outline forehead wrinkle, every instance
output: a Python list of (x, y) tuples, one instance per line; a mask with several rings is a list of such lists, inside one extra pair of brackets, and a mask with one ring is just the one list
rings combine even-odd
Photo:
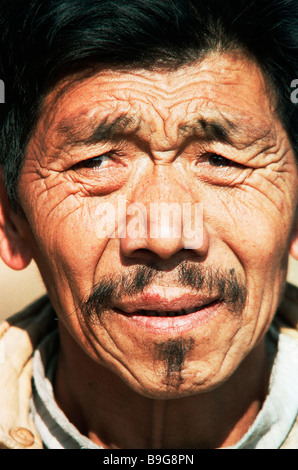
[[(92, 145), (104, 141), (111, 141), (118, 140), (124, 136), (129, 134), (136, 133), (140, 130), (142, 119), (135, 116), (131, 116), (124, 114), (117, 117), (109, 122), (108, 116), (95, 126), (86, 122), (80, 117), (76, 117), (64, 118), (57, 124), (56, 129), (57, 133), (64, 138), (64, 143), (71, 145)], [(215, 140), (226, 143), (229, 139), (230, 129), (234, 128), (234, 124), (225, 119), (225, 123), (215, 119), (212, 120), (201, 116), (196, 119), (188, 123), (178, 125), (176, 129), (178, 138), (196, 137), (208, 140)], [(164, 131), (165, 132), (167, 118), (163, 117)], [(90, 134), (90, 127), (94, 128)]]
[[(170, 120), (170, 135), (174, 132), (178, 141), (185, 140), (189, 138), (193, 138), (210, 142), (218, 142), (235, 146), (241, 148), (247, 145), (253, 145), (264, 141), (270, 143), (274, 140), (274, 126), (264, 120), (262, 123), (256, 121), (250, 116), (236, 115), (231, 117), (221, 112), (211, 113), (207, 109), (197, 114), (190, 113), (190, 119), (179, 124), (179, 118), (172, 120), (170, 117), (171, 112), (168, 113), (168, 117), (164, 116), (159, 116), (163, 122), (163, 127), (160, 122), (159, 125), (155, 130), (159, 135), (161, 131), (166, 135), (167, 121)], [(146, 118), (139, 113), (132, 115), (128, 113), (124, 113), (112, 120), (108, 115), (100, 121), (93, 116), (88, 119), (88, 112), (78, 115), (66, 117), (60, 120), (55, 127), (55, 130), (61, 139), (62, 145), (67, 147), (84, 146), (91, 146), (103, 142), (118, 142), (124, 138), (129, 136), (147, 128), (149, 123), (146, 124)]]

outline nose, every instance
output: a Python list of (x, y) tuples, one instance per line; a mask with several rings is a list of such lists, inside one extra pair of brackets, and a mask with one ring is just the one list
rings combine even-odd
[(127, 206), (125, 225), (125, 230), (120, 239), (120, 247), (122, 255), (128, 258), (158, 258), (162, 260), (167, 260), (184, 250), (192, 250), (196, 256), (202, 257), (206, 255), (209, 245), (209, 235), (204, 223), (204, 209), (201, 202), (194, 200), (189, 187), (180, 181), (178, 177), (167, 167), (156, 169), (142, 181), (142, 184), (134, 192), (133, 202)]

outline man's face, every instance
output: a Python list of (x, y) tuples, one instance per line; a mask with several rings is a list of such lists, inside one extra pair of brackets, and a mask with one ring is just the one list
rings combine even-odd
[[(67, 330), (81, 347), (80, 351), (119, 375), (130, 387), (147, 396), (180, 396), (209, 390), (223, 383), (263, 338), (277, 308), (285, 280), (290, 235), (297, 199), (297, 172), (293, 153), (287, 137), (274, 111), (274, 102), (257, 66), (240, 55), (220, 55), (212, 54), (202, 61), (175, 71), (121, 71), (104, 70), (90, 77), (57, 86), (46, 98), (38, 123), (30, 142), (19, 185), (20, 200), (28, 223), (28, 242), (42, 274), (60, 321), (62, 334)], [(158, 218), (152, 208), (159, 203), (182, 209), (190, 208), (185, 217)], [(189, 242), (183, 229), (190, 221), (193, 228), (198, 221), (196, 236)], [(150, 232), (161, 222), (161, 231)], [(173, 231), (180, 223), (180, 231)]]

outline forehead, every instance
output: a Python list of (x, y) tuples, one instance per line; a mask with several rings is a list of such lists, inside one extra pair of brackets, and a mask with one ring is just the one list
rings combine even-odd
[(62, 143), (86, 141), (88, 135), (92, 144), (92, 136), (101, 134), (103, 139), (118, 133), (155, 133), (162, 128), (169, 135), (191, 131), (195, 127), (208, 127), (208, 132), (224, 136), (226, 131), (235, 131), (240, 122), (243, 133), (257, 131), (261, 127), (270, 129), (274, 113), (273, 100), (260, 69), (255, 63), (239, 53), (229, 54), (212, 53), (203, 60), (174, 71), (160, 70), (156, 71), (144, 70), (102, 70), (87, 78), (70, 78), (59, 84), (45, 99), (39, 121)]

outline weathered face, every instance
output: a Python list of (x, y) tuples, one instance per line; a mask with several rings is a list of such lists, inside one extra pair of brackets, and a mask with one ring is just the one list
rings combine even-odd
[[(257, 66), (240, 55), (214, 55), (195, 64), (172, 72), (139, 70), (118, 72), (106, 70), (63, 88), (61, 84), (46, 98), (40, 118), (29, 145), (19, 185), (19, 195), (28, 224), (27, 242), (40, 269), (61, 323), (81, 347), (80, 351), (118, 374), (132, 388), (147, 396), (179, 396), (209, 390), (223, 383), (262, 339), (275, 313), (284, 284), (291, 231), (297, 200), (297, 172), (293, 153), (287, 137), (274, 111), (273, 101)], [(161, 219), (152, 208), (161, 203), (176, 210), (174, 216)], [(187, 236), (190, 221), (197, 232), (190, 242)]]

